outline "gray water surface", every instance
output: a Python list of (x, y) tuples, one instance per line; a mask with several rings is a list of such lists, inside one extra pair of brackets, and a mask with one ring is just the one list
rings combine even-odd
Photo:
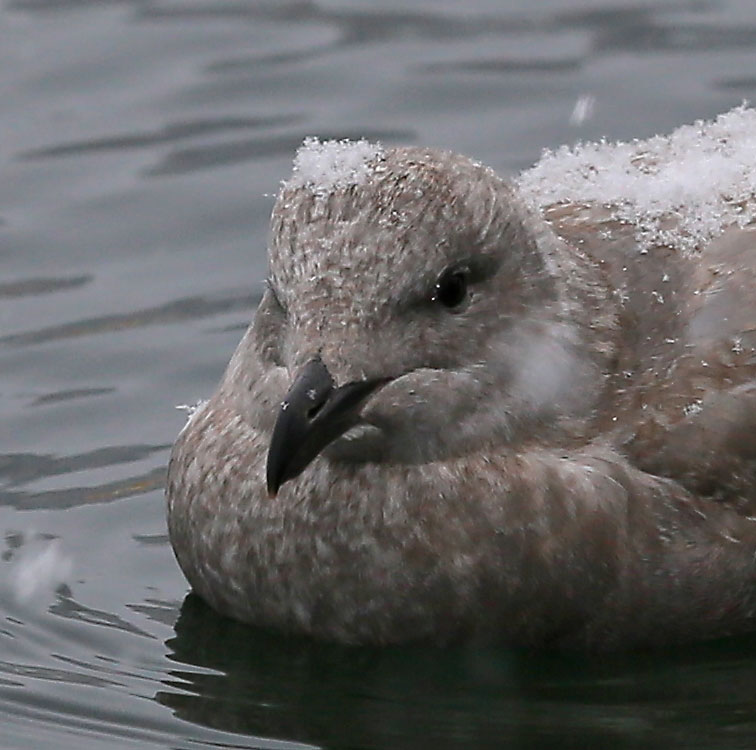
[(750, 0), (478, 0), (466, 3), (448, 0), (269, 0), (0, 0), (0, 694), (0, 748), (393, 748), (751, 748), (756, 746), (756, 639), (723, 642), (672, 653), (595, 658), (546, 656), (501, 650), (349, 649), (275, 636), (223, 620), (190, 596), (166, 540), (162, 488), (169, 447), (186, 417), (174, 407), (209, 395), (250, 318), (264, 278), (267, 222), (273, 196), (305, 134), (450, 147), (511, 173), (536, 161), (542, 148), (582, 139), (646, 137), (698, 118), (710, 118), (756, 95), (756, 5)]

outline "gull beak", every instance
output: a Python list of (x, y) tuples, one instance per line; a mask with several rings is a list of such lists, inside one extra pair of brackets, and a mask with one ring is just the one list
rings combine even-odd
[(266, 473), (267, 489), (270, 496), (274, 497), (283, 483), (299, 475), (323, 449), (360, 421), (360, 410), (367, 398), (379, 387), (390, 380), (386, 378), (352, 382), (340, 387), (335, 387), (334, 380), (320, 357), (316, 357), (303, 366), (282, 403), (274, 428), (268, 452)]

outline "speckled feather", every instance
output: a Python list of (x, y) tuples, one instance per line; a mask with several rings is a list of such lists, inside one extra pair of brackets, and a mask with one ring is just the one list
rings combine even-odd
[[(699, 639), (756, 629), (756, 294), (756, 236), (750, 227), (732, 227), (695, 253), (659, 246), (640, 257), (632, 227), (600, 205), (563, 203), (537, 211), (492, 171), (458, 155), (426, 149), (401, 148), (370, 151), (369, 170), (320, 192), (299, 178), (283, 186), (272, 217), (269, 287), (214, 396), (189, 419), (172, 452), (167, 491), (169, 532), (180, 565), (195, 591), (226, 615), (272, 628), (358, 644), (474, 639), (540, 646), (615, 648)], [(391, 378), (362, 408), (363, 425), (339, 438), (272, 499), (265, 489), (265, 461), (279, 406), (301, 366), (319, 355), (339, 385), (364, 378)], [(462, 310), (451, 312), (433, 302), (434, 283), (445, 267), (481, 263), (488, 269)]]

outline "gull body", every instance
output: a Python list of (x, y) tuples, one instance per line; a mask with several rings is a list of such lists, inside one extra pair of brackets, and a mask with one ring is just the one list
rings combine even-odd
[(348, 643), (494, 641), (527, 646), (605, 649), (652, 646), (756, 630), (756, 230), (743, 221), (686, 250), (658, 243), (641, 248), (637, 227), (600, 202), (561, 202), (536, 209), (512, 183), (465, 157), (428, 148), (374, 148), (325, 182), (296, 173), (279, 193), (271, 223), (269, 280), (262, 301), (215, 394), (189, 419), (172, 452), (167, 489), (169, 534), (179, 563), (194, 590), (220, 613), (257, 625)]

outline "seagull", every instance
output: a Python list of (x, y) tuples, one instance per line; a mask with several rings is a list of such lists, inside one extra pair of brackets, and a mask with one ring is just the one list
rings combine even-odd
[(195, 592), (223, 615), (277, 631), (350, 644), (475, 643), (596, 651), (664, 646), (756, 630), (756, 180), (756, 113), (744, 107), (662, 137), (624, 144), (589, 144), (545, 155), (535, 167), (511, 181), (467, 157), (436, 149), (308, 139), (296, 156), (293, 174), (279, 192), (271, 219), (268, 275), (262, 300), (214, 395), (193, 412), (172, 450), (166, 490), (169, 535), (178, 563)]

